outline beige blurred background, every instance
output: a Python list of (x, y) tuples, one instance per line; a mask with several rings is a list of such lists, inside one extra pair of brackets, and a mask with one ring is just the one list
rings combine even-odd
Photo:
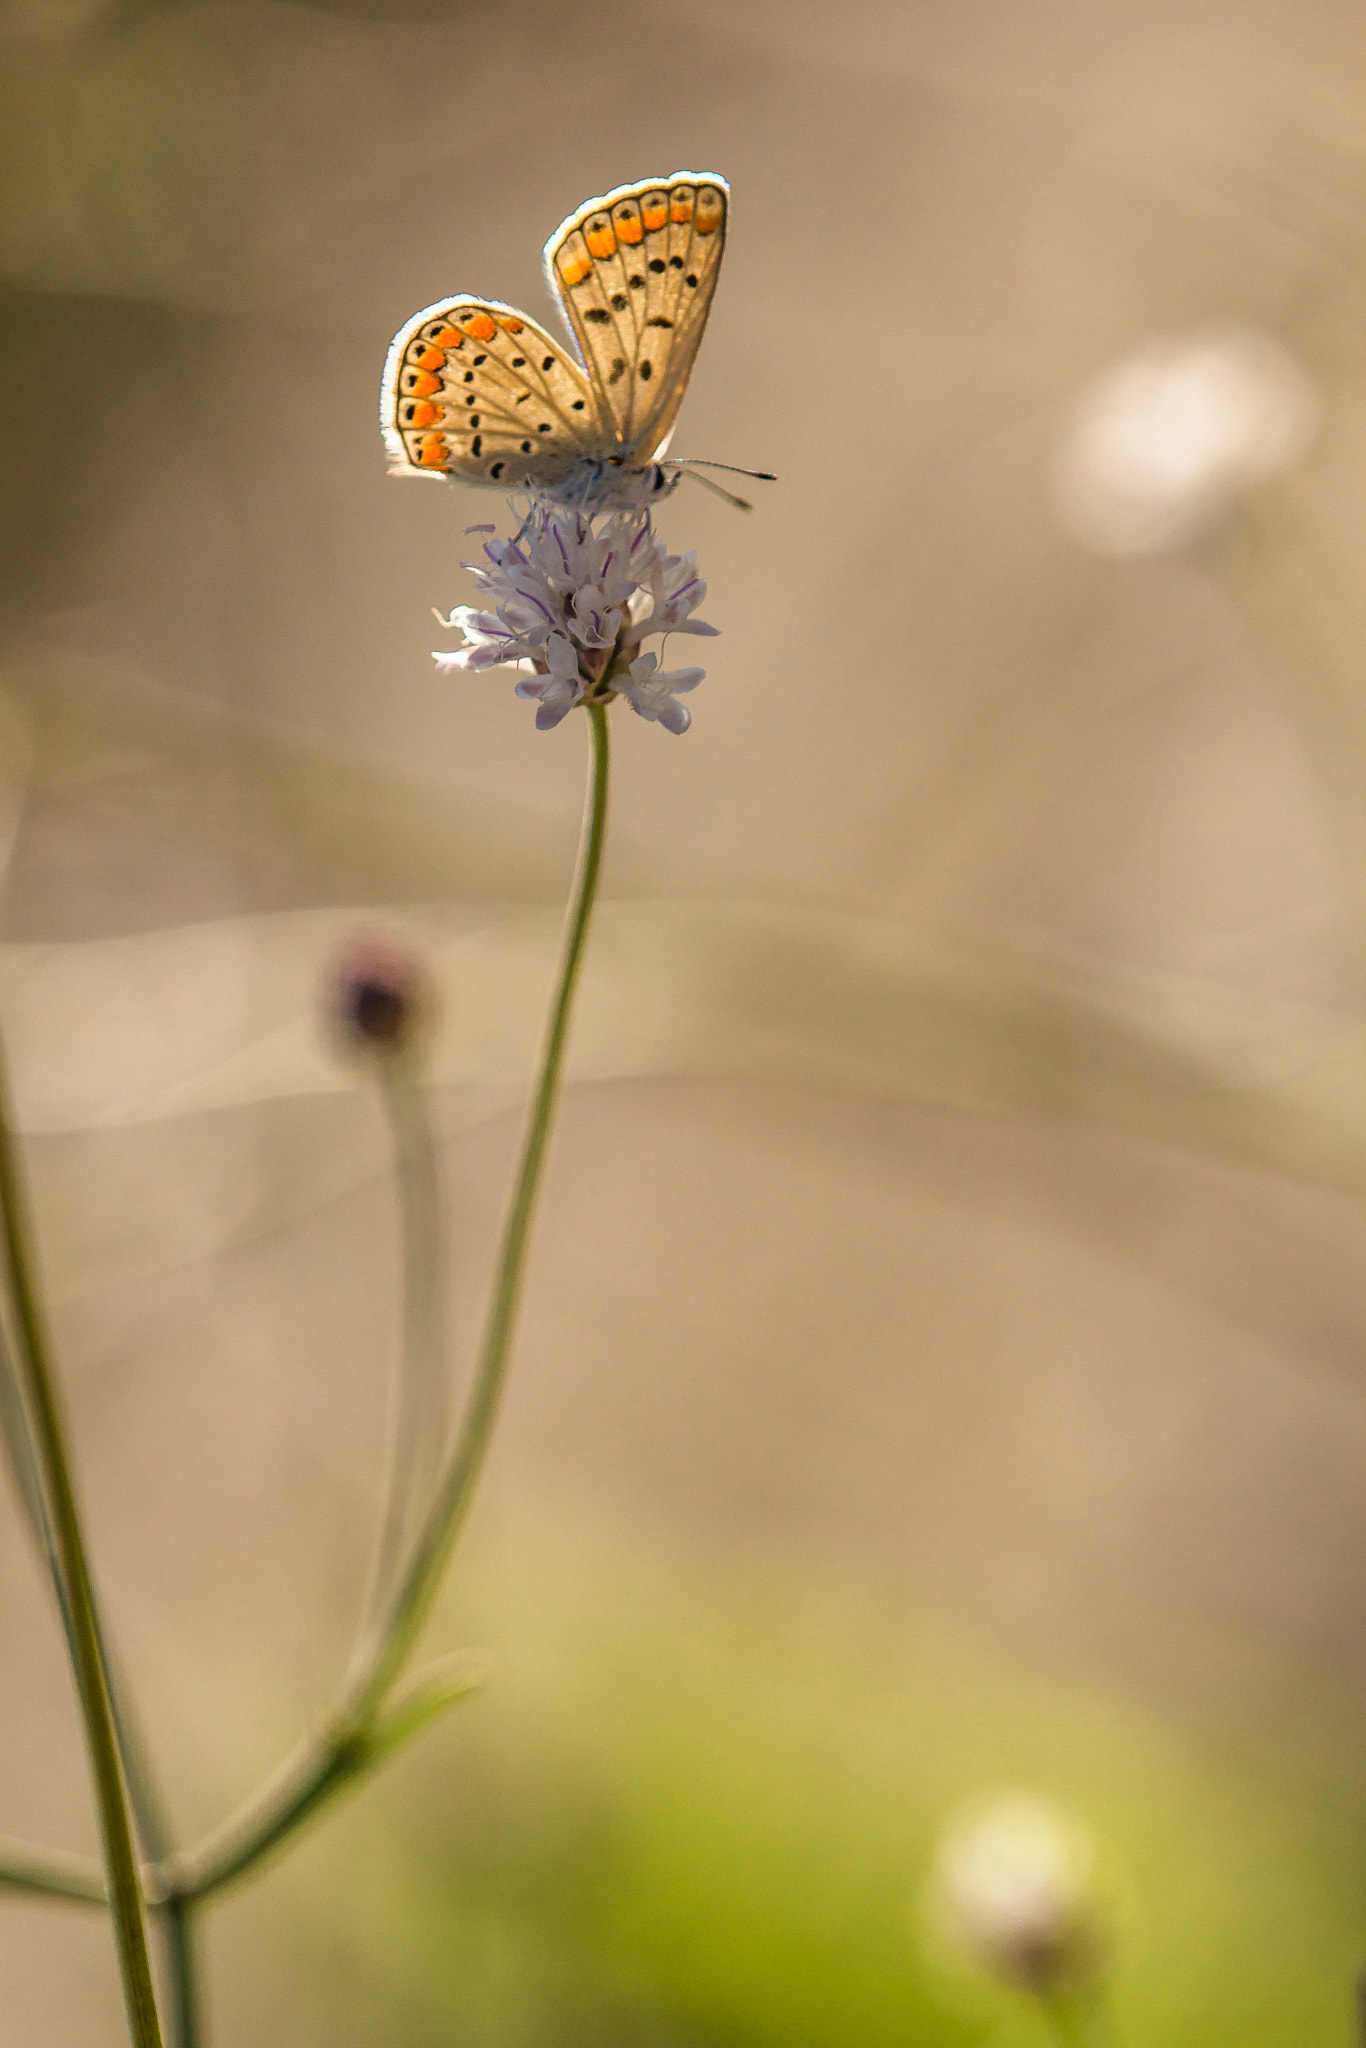
[[(771, 1746), (776, 1700), (804, 1700), (790, 1797), (817, 1754), (860, 1756), (806, 1848), (777, 1832), (794, 1871), (904, 1799), (918, 1819), (831, 1907), (831, 2020), (876, 2039), (984, 2040), (988, 2022), (948, 2002), (928, 2033), (838, 2003), (865, 1889), (917, 1968), (907, 1914), (934, 1826), (964, 1792), (1023, 1779), (1085, 1808), (1105, 1832), (1112, 1757), (1136, 1747), (1166, 1789), (1148, 1846), (1114, 1850), (1136, 1940), (1190, 1867), (1184, 1771), (1227, 1770), (1208, 1799), (1263, 1813), (1283, 1895), (1220, 1904), (1209, 1967), (1247, 2008), (1202, 2001), (1198, 1942), (1172, 1967), (1150, 1946), (1121, 2040), (1348, 2045), (1350, 1971), (1366, 1950), (1366, 1366), (1359, 804), (1366, 780), (1359, 589), (1366, 490), (1366, 36), (1358, 7), (1317, 0), (931, 0), (724, 7), (6, 1), (0, 37), (0, 374), (3, 379), (4, 829), (11, 845), (0, 972), (84, 1486), (109, 1604), (178, 1828), (189, 1837), (245, 1793), (327, 1701), (359, 1595), (394, 1340), (393, 1204), (376, 1106), (315, 1024), (325, 966), (362, 913), (429, 946), (446, 1000), (434, 1070), (452, 1222), (459, 1361), (472, 1346), (581, 803), (581, 722), (541, 736), (504, 676), (440, 677), (431, 609), (469, 600), (461, 530), (498, 501), (388, 480), (374, 418), (385, 345), (410, 312), (452, 290), (488, 292), (546, 319), (541, 242), (585, 196), (684, 165), (726, 174), (735, 194), (725, 270), (674, 448), (781, 473), (745, 518), (685, 482), (661, 515), (671, 545), (700, 548), (716, 641), (682, 741), (617, 709), (614, 848), (509, 1399), (482, 1508), (434, 1636), (492, 1645), (508, 1676), (210, 1924), (212, 2042), (793, 2042), (804, 2024), (768, 1992), (615, 1935), (612, 2024), (548, 1967), (533, 1999), (516, 1943), (476, 1905), (612, 1813), (614, 1757), (563, 1726), (663, 1728), (675, 1658), (726, 1729)], [(1123, 561), (1087, 550), (1057, 515), (1054, 453), (1090, 380), (1152, 338), (1234, 322), (1265, 330), (1298, 362), (1322, 410), (1315, 444), (1242, 537)], [(59, 1639), (17, 1514), (0, 1512), (0, 1834), (88, 1849), (94, 1830)], [(120, 2040), (108, 1936), (96, 1917), (0, 1897), (0, 2045)], [(653, 1707), (600, 1674), (655, 1672)]]

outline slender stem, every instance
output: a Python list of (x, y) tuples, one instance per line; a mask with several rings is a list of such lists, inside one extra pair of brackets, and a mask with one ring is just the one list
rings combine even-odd
[[(22, 1507), (47, 1566), (73, 1660), (78, 1655), (73, 1616), (59, 1559), (56, 1538), (37, 1465), (31, 1424), (9, 1334), (0, 1322), (0, 1429)], [(91, 1614), (128, 1795), (143, 1855), (152, 1864), (162, 1863), (171, 1853), (171, 1835), (142, 1733), (119, 1674), (92, 1584)], [(163, 1930), (172, 1991), (171, 2010), (174, 2048), (195, 2048), (198, 2034), (190, 1916), (172, 1899), (163, 1909)], [(108, 1896), (101, 1872), (39, 1856), (34, 1852), (16, 1850), (0, 1855), (0, 1886), (43, 1891), (103, 1904)]]
[(108, 1898), (102, 1867), (91, 1859), (59, 1856), (15, 1843), (0, 1840), (0, 1888), (28, 1891), (77, 1903), (104, 1906)]
[(449, 1371), (445, 1321), (445, 1273), (439, 1180), (435, 1145), (420, 1075), (406, 1049), (379, 1056), (379, 1080), (393, 1143), (400, 1205), (403, 1280), (402, 1357), (394, 1405), (382, 1519), (366, 1604), (363, 1633), (367, 1635), (389, 1603), (413, 1527), (428, 1510), (446, 1439)]
[(446, 1559), (466, 1513), (488, 1447), (505, 1378), (523, 1285), (530, 1232), (560, 1089), (572, 1011), (600, 877), (608, 814), (610, 763), (608, 712), (604, 704), (590, 701), (584, 706), (590, 723), (591, 761), (577, 870), (568, 908), (559, 975), (549, 1014), (542, 1053), (496, 1269), (493, 1299), (470, 1400), (443, 1480), (409, 1560), (381, 1640), (372, 1647), (351, 1707), (361, 1716), (378, 1703), (397, 1672), (426, 1615)]
[(176, 1894), (168, 1900), (162, 1912), (169, 1986), (169, 2017), (172, 2024), (172, 2038), (179, 2048), (200, 2048), (198, 1972), (195, 1945), (195, 1902)]
[(103, 1853), (131, 2041), (139, 2048), (161, 2048), (161, 2036), (148, 1953), (132, 1821), (122, 1774), (118, 1737), (106, 1679), (90, 1575), (53, 1371), (22, 1169), (14, 1137), (7, 1076), (0, 1047), (0, 1236), (14, 1311), (26, 1405), (32, 1422), (35, 1452), (65, 1594), (73, 1672), (81, 1706), (98, 1809)]
[(362, 1636), (340, 1699), (319, 1735), (303, 1743), (268, 1783), (197, 1848), (169, 1860), (158, 1875), (168, 1893), (201, 1899), (241, 1876), (368, 1761), (360, 1739), (398, 1671), (423, 1621), (470, 1501), (492, 1433), (510, 1354), (535, 1209), (561, 1084), (572, 1011), (600, 878), (608, 814), (610, 747), (606, 705), (588, 702), (591, 754), (583, 827), (556, 982), (496, 1268), (491, 1306), (471, 1394), (450, 1457), (388, 1606)]

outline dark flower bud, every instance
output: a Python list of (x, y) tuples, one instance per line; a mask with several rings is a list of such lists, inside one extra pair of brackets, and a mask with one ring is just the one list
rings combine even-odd
[(344, 951), (332, 978), (330, 1009), (334, 1026), (348, 1048), (387, 1055), (409, 1050), (429, 1031), (437, 1007), (425, 968), (415, 953), (383, 935), (367, 933), (354, 937)]

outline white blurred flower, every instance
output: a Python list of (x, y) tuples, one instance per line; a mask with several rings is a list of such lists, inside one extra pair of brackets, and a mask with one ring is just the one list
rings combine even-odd
[(1253, 329), (1234, 327), (1156, 343), (1125, 358), (1100, 377), (1083, 397), (1058, 454), (1056, 496), (1065, 522), (1078, 539), (1104, 554), (1143, 554), (1179, 546), (1218, 520), (1242, 491), (1289, 465), (1310, 443), (1318, 421), (1318, 403), (1303, 372), (1274, 339)]
[(523, 668), (516, 694), (537, 703), (537, 727), (553, 727), (577, 704), (589, 698), (603, 703), (622, 693), (641, 715), (681, 734), (691, 720), (675, 696), (702, 681), (703, 670), (661, 671), (655, 654), (641, 654), (641, 641), (658, 634), (713, 635), (717, 629), (692, 616), (707, 591), (697, 572), (696, 554), (669, 555), (655, 533), (649, 507), (616, 503), (598, 511), (536, 495), (515, 539), (491, 539), (484, 546), (485, 565), (468, 565), (487, 598), (487, 608), (458, 605), (442, 623), (462, 631), (465, 645), (433, 656), (440, 668), (478, 671), (504, 664)]
[(1097, 1935), (1088, 1887), (1092, 1855), (1085, 1837), (1045, 1802), (1021, 1792), (972, 1808), (949, 1826), (940, 1845), (936, 1874), (938, 1896), (957, 1937), (983, 1967), (1045, 1997), (1089, 1977), (1096, 1957)]

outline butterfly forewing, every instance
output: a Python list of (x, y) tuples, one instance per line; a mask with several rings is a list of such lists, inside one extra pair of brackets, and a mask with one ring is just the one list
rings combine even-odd
[(725, 181), (712, 174), (684, 173), (623, 187), (577, 210), (550, 239), (545, 254), (547, 275), (579, 344), (605, 432), (622, 456), (647, 460), (660, 451), (676, 419), (709, 310), (724, 247), (729, 195)]
[(585, 457), (612, 454), (614, 439), (604, 433), (599, 407), (583, 372), (563, 347), (526, 316), (499, 302), (462, 296), (427, 307), (407, 323), (391, 344), (381, 389), (381, 424), (395, 473), (444, 475), (512, 489), (530, 483), (551, 486), (569, 476)]

